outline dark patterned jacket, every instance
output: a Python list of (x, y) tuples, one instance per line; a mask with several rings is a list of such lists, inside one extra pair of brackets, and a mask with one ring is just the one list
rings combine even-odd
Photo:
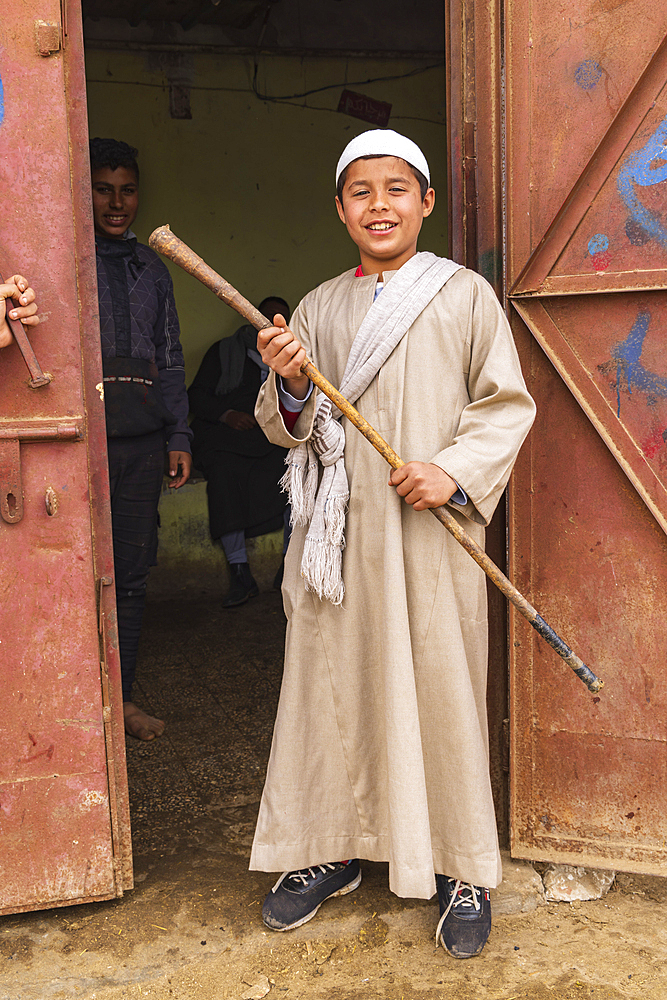
[[(139, 243), (134, 243), (134, 256), (125, 258), (124, 264), (128, 287), (130, 312), (130, 356), (153, 362), (157, 365), (164, 404), (177, 420), (170, 430), (166, 449), (191, 452), (192, 433), (187, 423), (189, 410), (179, 324), (174, 298), (172, 281), (166, 266), (152, 249)], [(98, 250), (96, 255), (102, 356), (109, 359), (116, 356), (116, 332), (113, 306), (107, 271)], [(134, 234), (129, 230), (125, 237), (134, 240)]]

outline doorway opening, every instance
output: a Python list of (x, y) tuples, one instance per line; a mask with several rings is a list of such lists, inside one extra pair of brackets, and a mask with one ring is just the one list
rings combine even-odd
[[(114, 137), (139, 149), (142, 207), (133, 229), (142, 243), (156, 227), (166, 224), (254, 304), (271, 294), (284, 297), (293, 309), (304, 294), (319, 283), (359, 263), (356, 251), (334, 210), (334, 167), (343, 148), (354, 136), (370, 128), (388, 126), (409, 135), (425, 150), (439, 204), (422, 231), (420, 247), (448, 257), (444, 3), (426, 0), (415, 14), (398, 0), (347, 0), (250, 2), (246, 0), (82, 0), (90, 136)], [(133, 817), (135, 851), (154, 848), (160, 811), (168, 824), (184, 810), (201, 817), (240, 801), (256, 803), (265, 768), (280, 679), (284, 625), (279, 595), (270, 589), (282, 547), (282, 532), (250, 540), (249, 557), (261, 595), (242, 609), (221, 612), (219, 603), (228, 586), (224, 552), (209, 539), (205, 481), (196, 476), (185, 488), (162, 493), (159, 560), (151, 575), (137, 683), (151, 713), (168, 719), (169, 762), (164, 770), (162, 744), (128, 747), (130, 782), (144, 806)], [(240, 327), (240, 318), (191, 277), (171, 265), (189, 385), (210, 345)]]

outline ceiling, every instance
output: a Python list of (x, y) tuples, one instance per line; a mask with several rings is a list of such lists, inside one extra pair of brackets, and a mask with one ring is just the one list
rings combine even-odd
[(260, 28), (266, 15), (268, 5), (266, 0), (220, 0), (216, 3), (211, 0), (83, 0), (82, 7), (84, 16), (93, 18), (110, 17), (126, 20), (130, 26), (136, 27), (144, 21), (148, 22), (163, 21), (180, 23), (186, 30), (198, 24), (212, 24), (242, 30), (246, 30), (254, 25)]
[(442, 53), (444, 42), (444, 0), (419, 0), (419, 4), (407, 5), (404, 0), (82, 0), (86, 37), (92, 39), (110, 38), (150, 42), (166, 41), (185, 44), (202, 43), (264, 49), (349, 50), (368, 52), (390, 51), (398, 53)]

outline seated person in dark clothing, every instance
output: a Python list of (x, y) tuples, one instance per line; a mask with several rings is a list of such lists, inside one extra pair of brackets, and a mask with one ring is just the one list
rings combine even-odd
[[(254, 408), (259, 389), (269, 372), (256, 349), (257, 331), (250, 325), (239, 328), (234, 335), (218, 341), (210, 347), (189, 390), (190, 411), (195, 416), (190, 427), (194, 433), (193, 456), (195, 465), (206, 476), (211, 538), (221, 541), (230, 566), (231, 588), (222, 605), (228, 608), (240, 605), (258, 594), (258, 586), (251, 573), (244, 540), (284, 527), (286, 545), (289, 535), (287, 500), (278, 483), (285, 471), (284, 462), (286, 450), (270, 443), (254, 418)], [(271, 319), (279, 312), (289, 323), (290, 309), (282, 298), (268, 297), (259, 304), (259, 311)]]

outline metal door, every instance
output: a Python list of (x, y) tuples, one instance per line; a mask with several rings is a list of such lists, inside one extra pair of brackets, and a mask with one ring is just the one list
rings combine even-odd
[[(607, 683), (600, 695), (593, 698), (522, 620), (510, 615), (511, 845), (514, 856), (667, 874), (664, 820), (666, 810), (667, 660), (667, 363), (664, 349), (667, 315), (667, 15), (663, 6), (643, 0), (574, 0), (567, 4), (546, 4), (538, 0), (508, 0), (502, 5), (470, 2), (450, 14), (471, 33), (493, 7), (485, 48), (477, 45), (476, 66), (489, 51), (496, 75), (477, 93), (467, 151), (472, 170), (453, 165), (468, 193), (466, 218), (500, 220), (492, 250), (504, 250), (502, 285), (528, 385), (538, 404), (538, 419), (517, 464), (510, 495), (510, 573), (519, 588)], [(504, 116), (485, 115), (501, 93)], [(463, 247), (479, 237), (461, 224)], [(479, 161), (483, 141), (490, 147), (489, 161)], [(501, 189), (501, 213), (490, 194)]]
[(115, 615), (96, 285), (89, 182), (85, 88), (79, 3), (54, 0), (5, 0), (0, 28), (0, 134), (1, 146), (0, 272), (26, 274), (37, 291), (40, 312), (48, 316), (31, 337), (39, 363), (54, 377), (49, 384), (35, 389), (16, 344), (0, 352), (0, 731), (0, 914), (113, 897), (132, 885), (129, 821)]
[(667, 541), (667, 365), (664, 348), (667, 319), (667, 232), (662, 217), (667, 207), (667, 43), (667, 14), (663, 6), (641, 0), (623, 4), (581, 0), (564, 10), (532, 1), (509, 4), (507, 67), (508, 274), (514, 326), (540, 416), (516, 473), (512, 531), (514, 575), (606, 680), (606, 689), (595, 699), (572, 683), (518, 622), (511, 633), (513, 715), (512, 844), (515, 854), (666, 874), (664, 820), (667, 801), (665, 739), (667, 735)]

